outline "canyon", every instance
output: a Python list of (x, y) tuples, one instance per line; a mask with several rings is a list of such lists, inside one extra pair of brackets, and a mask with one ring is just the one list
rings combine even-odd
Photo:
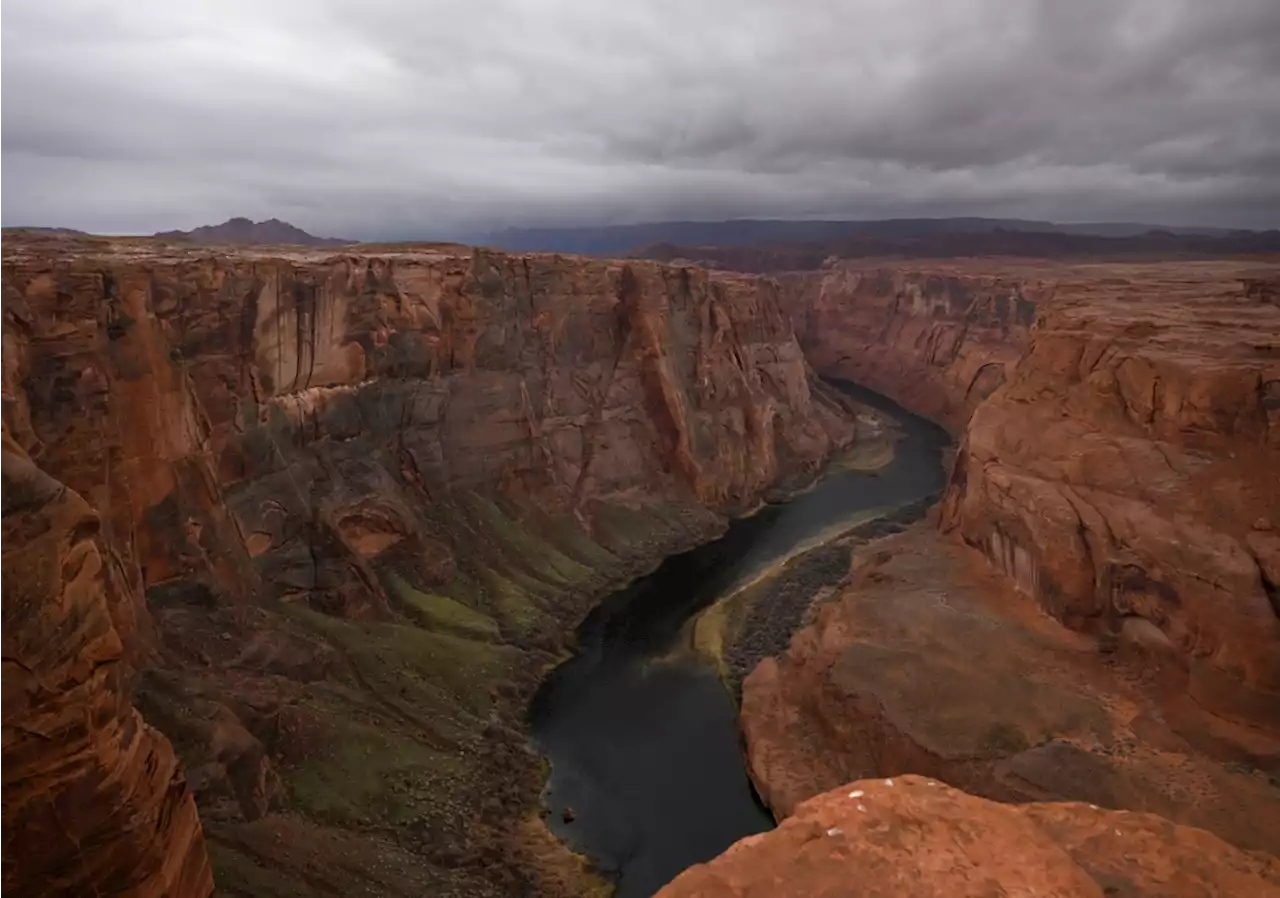
[[(211, 885), (189, 799), (193, 794), (215, 879), (222, 894), (506, 894), (532, 888), (580, 893), (572, 861), (536, 816), (541, 777), (520, 723), (527, 699), (575, 625), (600, 596), (676, 551), (720, 533), (729, 516), (806, 486), (856, 429), (845, 405), (808, 370), (771, 282), (657, 265), (504, 254), (442, 245), (328, 254), (304, 250), (205, 250), (150, 241), (6, 235), (4, 243), (4, 457), (95, 524), (70, 524), (47, 557), (92, 558), (111, 575), (93, 596), (93, 571), (63, 561), (65, 588), (46, 570), (19, 602), (5, 587), (5, 689), (23, 684), (31, 710), (5, 692), (5, 765), (39, 794), (20, 799), (5, 780), (5, 886), (37, 893), (47, 852), (66, 860), (77, 829), (46, 843), (60, 789), (71, 789), (103, 821), (167, 819), (145, 850), (167, 870), (149, 880), (155, 894), (207, 894)], [(23, 564), (37, 519), (5, 489), (5, 566)], [(89, 628), (46, 660), (27, 647), (59, 624), (41, 606), (94, 615)], [(136, 858), (103, 841), (89, 868), (103, 889), (134, 875)], [(31, 724), (31, 715), (89, 720), (89, 728)]]
[[(847, 575), (820, 603), (783, 653), (760, 662), (742, 684), (742, 721), (752, 780), (777, 817), (842, 826), (830, 799), (850, 781), (917, 773), (1002, 803), (1040, 803), (1065, 819), (1077, 814), (1067, 802), (1154, 813), (1263, 857), (1280, 852), (1280, 614), (1277, 609), (1272, 517), (1280, 502), (1277, 379), (1280, 375), (1280, 273), (1273, 264), (1223, 262), (1085, 265), (964, 260), (903, 268), (851, 261), (791, 277), (787, 294), (801, 344), (820, 374), (860, 379), (936, 416), (962, 435), (944, 498), (931, 520), (857, 549)], [(746, 849), (698, 894), (742, 894), (734, 864), (753, 863)], [(1020, 880), (973, 852), (969, 862), (1009, 888)], [(763, 856), (787, 843), (785, 825), (757, 841)], [(1180, 865), (1178, 849), (1169, 844), (1152, 863)], [(908, 894), (923, 881), (885, 885), (883, 894)], [(1277, 885), (1270, 869), (1254, 890), (1268, 895)], [(1163, 893), (1150, 881), (1130, 886), (1133, 894)], [(1094, 894), (1080, 884), (1062, 894)], [(1220, 882), (1208, 894), (1233, 893)], [(878, 855), (862, 862), (884, 869)], [(976, 883), (955, 893), (981, 893)]]
[[(1271, 894), (1280, 844), (1280, 521), (1280, 270), (1268, 260), (1084, 264), (1024, 260), (842, 261), (772, 279), (636, 260), (605, 261), (435, 245), (309, 249), (184, 247), (145, 240), (6, 235), (4, 244), (5, 886), (45, 895), (39, 877), (93, 833), (82, 874), (103, 894), (226, 895), (600, 893), (605, 883), (553, 838), (538, 813), (542, 776), (523, 729), (524, 708), (576, 625), (602, 597), (670, 555), (724, 533), (729, 519), (808, 488), (829, 461), (865, 437), (864, 411), (819, 378), (853, 380), (947, 426), (959, 438), (944, 497), (925, 520), (849, 540), (849, 562), (805, 602), (788, 645), (743, 672), (740, 721), (750, 777), (780, 825), (679, 876), (663, 894), (841, 894), (848, 877), (884, 884), (878, 894), (983, 894), (984, 883), (1068, 895), (1153, 893), (1160, 876), (1205, 885), (1186, 894)], [(961, 837), (964, 871), (894, 874)], [(95, 811), (66, 821), (68, 800)]]

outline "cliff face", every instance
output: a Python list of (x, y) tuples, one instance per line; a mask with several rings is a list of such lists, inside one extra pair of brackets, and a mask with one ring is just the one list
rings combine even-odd
[(1196, 699), (1229, 717), (1280, 720), (1280, 616), (1276, 612), (1275, 508), (1280, 507), (1276, 427), (1280, 311), (1271, 297), (1266, 266), (1232, 263), (1070, 265), (972, 261), (889, 267), (841, 261), (822, 273), (788, 276), (784, 290), (801, 344), (818, 373), (863, 382), (966, 435), (947, 502), (944, 525), (982, 548), (1009, 579), (1069, 625), (1159, 645), (1188, 660)]
[(1050, 613), (1077, 629), (1106, 633), (1185, 660), (1191, 694), (1201, 705), (1242, 722), (1280, 725), (1280, 539), (1275, 532), (1280, 493), (1280, 307), (1248, 289), (1245, 281), (1189, 267), (1175, 278), (1152, 269), (1115, 269), (1109, 279), (1065, 275), (1009, 383), (976, 410), (967, 430), (946, 501), (943, 524), (983, 550), (994, 565)]
[(850, 379), (890, 396), (906, 407), (960, 431), (978, 404), (1002, 384), (1022, 353), (1039, 306), (1052, 294), (1052, 284), (1032, 269), (982, 270), (960, 263), (940, 262), (926, 266), (842, 261), (819, 272), (784, 275), (786, 302), (803, 349), (815, 369), (824, 376)]
[(1085, 804), (1004, 805), (976, 798), (920, 776), (896, 779), (859, 781), (809, 800), (776, 830), (744, 839), (710, 863), (691, 868), (658, 893), (659, 898), (723, 898), (772, 895), (829, 896), (855, 894), (885, 898), (963, 898), (1009, 894), (1069, 898), (1123, 894), (1135, 898), (1250, 895), (1259, 898), (1280, 896), (1280, 865), (1271, 857), (1241, 852), (1200, 830), (1173, 825), (1153, 815), (1105, 811)]
[[(814, 384), (770, 283), (642, 263), (625, 264), (429, 247), (358, 254), (198, 253), (138, 240), (79, 243), (5, 240), (6, 422), (18, 443), (101, 512), (102, 540), (130, 597), (112, 611), (127, 648), (145, 670), (138, 694), (145, 715), (176, 741), (213, 839), (220, 886), (252, 895), (268, 874), (286, 894), (317, 878), (334, 887), (410, 894), (464, 881), (480, 893), (510, 891), (514, 864), (504, 842), (536, 795), (536, 776), (515, 723), (524, 696), (572, 624), (609, 583), (721, 526), (722, 516), (809, 480), (833, 449), (852, 438), (851, 420)], [(393, 849), (376, 823), (407, 833)]]
[(110, 606), (128, 600), (113, 559), (96, 544), (98, 519), (81, 497), (37, 468), (5, 432), (3, 451), (3, 631), (4, 893), (25, 896), (81, 894), (184, 898), (211, 894), (213, 885), (196, 808), (168, 741), (144, 722), (129, 702), (128, 675), (121, 638), (111, 620)]
[[(752, 775), (765, 802), (783, 816), (812, 796), (858, 777), (922, 772), (988, 798), (1006, 801), (1076, 800), (1152, 812), (1211, 831), (1236, 845), (1280, 852), (1280, 796), (1272, 779), (1280, 753), (1280, 608), (1276, 607), (1276, 513), (1280, 500), (1277, 387), (1280, 308), (1274, 303), (1275, 266), (1222, 263), (1035, 267), (1033, 286), (1008, 288), (1037, 302), (1035, 325), (1025, 332), (1014, 322), (1000, 346), (1001, 329), (920, 316), (909, 285), (953, 275), (965, 283), (1012, 284), (1029, 272), (1019, 264), (973, 261), (938, 270), (918, 265), (867, 288), (868, 275), (837, 271), (812, 282), (816, 314), (795, 304), (805, 284), (790, 283), (793, 314), (818, 371), (870, 381), (907, 404), (965, 425), (939, 522), (881, 542), (857, 556), (849, 577), (779, 657), (762, 662), (743, 684), (742, 719)], [(967, 383), (995, 358), (1004, 379), (979, 403)], [(829, 286), (847, 276), (853, 285), (838, 304)], [(955, 352), (919, 351), (940, 342)]]

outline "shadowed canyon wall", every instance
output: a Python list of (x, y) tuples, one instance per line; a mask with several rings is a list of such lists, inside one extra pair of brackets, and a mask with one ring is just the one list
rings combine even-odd
[[(144, 241), (26, 241), (5, 238), (5, 422), (17, 446), (87, 500), (102, 517), (95, 544), (119, 579), (121, 600), (111, 609), (122, 648), (141, 670), (136, 696), (145, 717), (173, 740), (197, 797), (220, 888), (231, 894), (307, 894), (317, 888), (416, 895), (433, 888), (506, 895), (554, 852), (528, 823), (540, 782), (517, 721), (526, 697), (574, 624), (603, 591), (672, 551), (719, 532), (725, 516), (808, 483), (832, 451), (852, 439), (852, 417), (810, 374), (771, 282), (661, 266), (432, 247), (346, 253), (193, 250)], [(6, 569), (17, 543), (6, 530)]]

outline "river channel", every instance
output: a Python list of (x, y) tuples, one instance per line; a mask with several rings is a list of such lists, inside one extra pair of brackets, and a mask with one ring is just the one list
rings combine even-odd
[(773, 827), (773, 818), (757, 799), (744, 767), (735, 702), (711, 666), (674, 650), (687, 621), (715, 600), (839, 524), (865, 518), (868, 511), (889, 511), (938, 493), (945, 483), (941, 456), (950, 439), (942, 428), (906, 411), (887, 398), (851, 383), (832, 384), (894, 421), (901, 434), (889, 464), (872, 473), (849, 470), (836, 463), (813, 488), (785, 503), (773, 504), (733, 522), (720, 539), (667, 559), (652, 573), (602, 601), (580, 626), (575, 654), (549, 674), (529, 708), (533, 738), (552, 766), (545, 798), (554, 832), (618, 882), (617, 898), (647, 898), (688, 866), (714, 857), (739, 838)]

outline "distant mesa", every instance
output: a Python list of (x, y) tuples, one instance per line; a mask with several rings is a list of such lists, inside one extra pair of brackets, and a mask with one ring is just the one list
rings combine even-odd
[(297, 245), (319, 247), (345, 245), (356, 241), (337, 238), (317, 237), (287, 222), (274, 218), (259, 222), (242, 217), (234, 217), (221, 224), (197, 227), (189, 231), (173, 230), (155, 233), (155, 238), (201, 244), (268, 245)]

